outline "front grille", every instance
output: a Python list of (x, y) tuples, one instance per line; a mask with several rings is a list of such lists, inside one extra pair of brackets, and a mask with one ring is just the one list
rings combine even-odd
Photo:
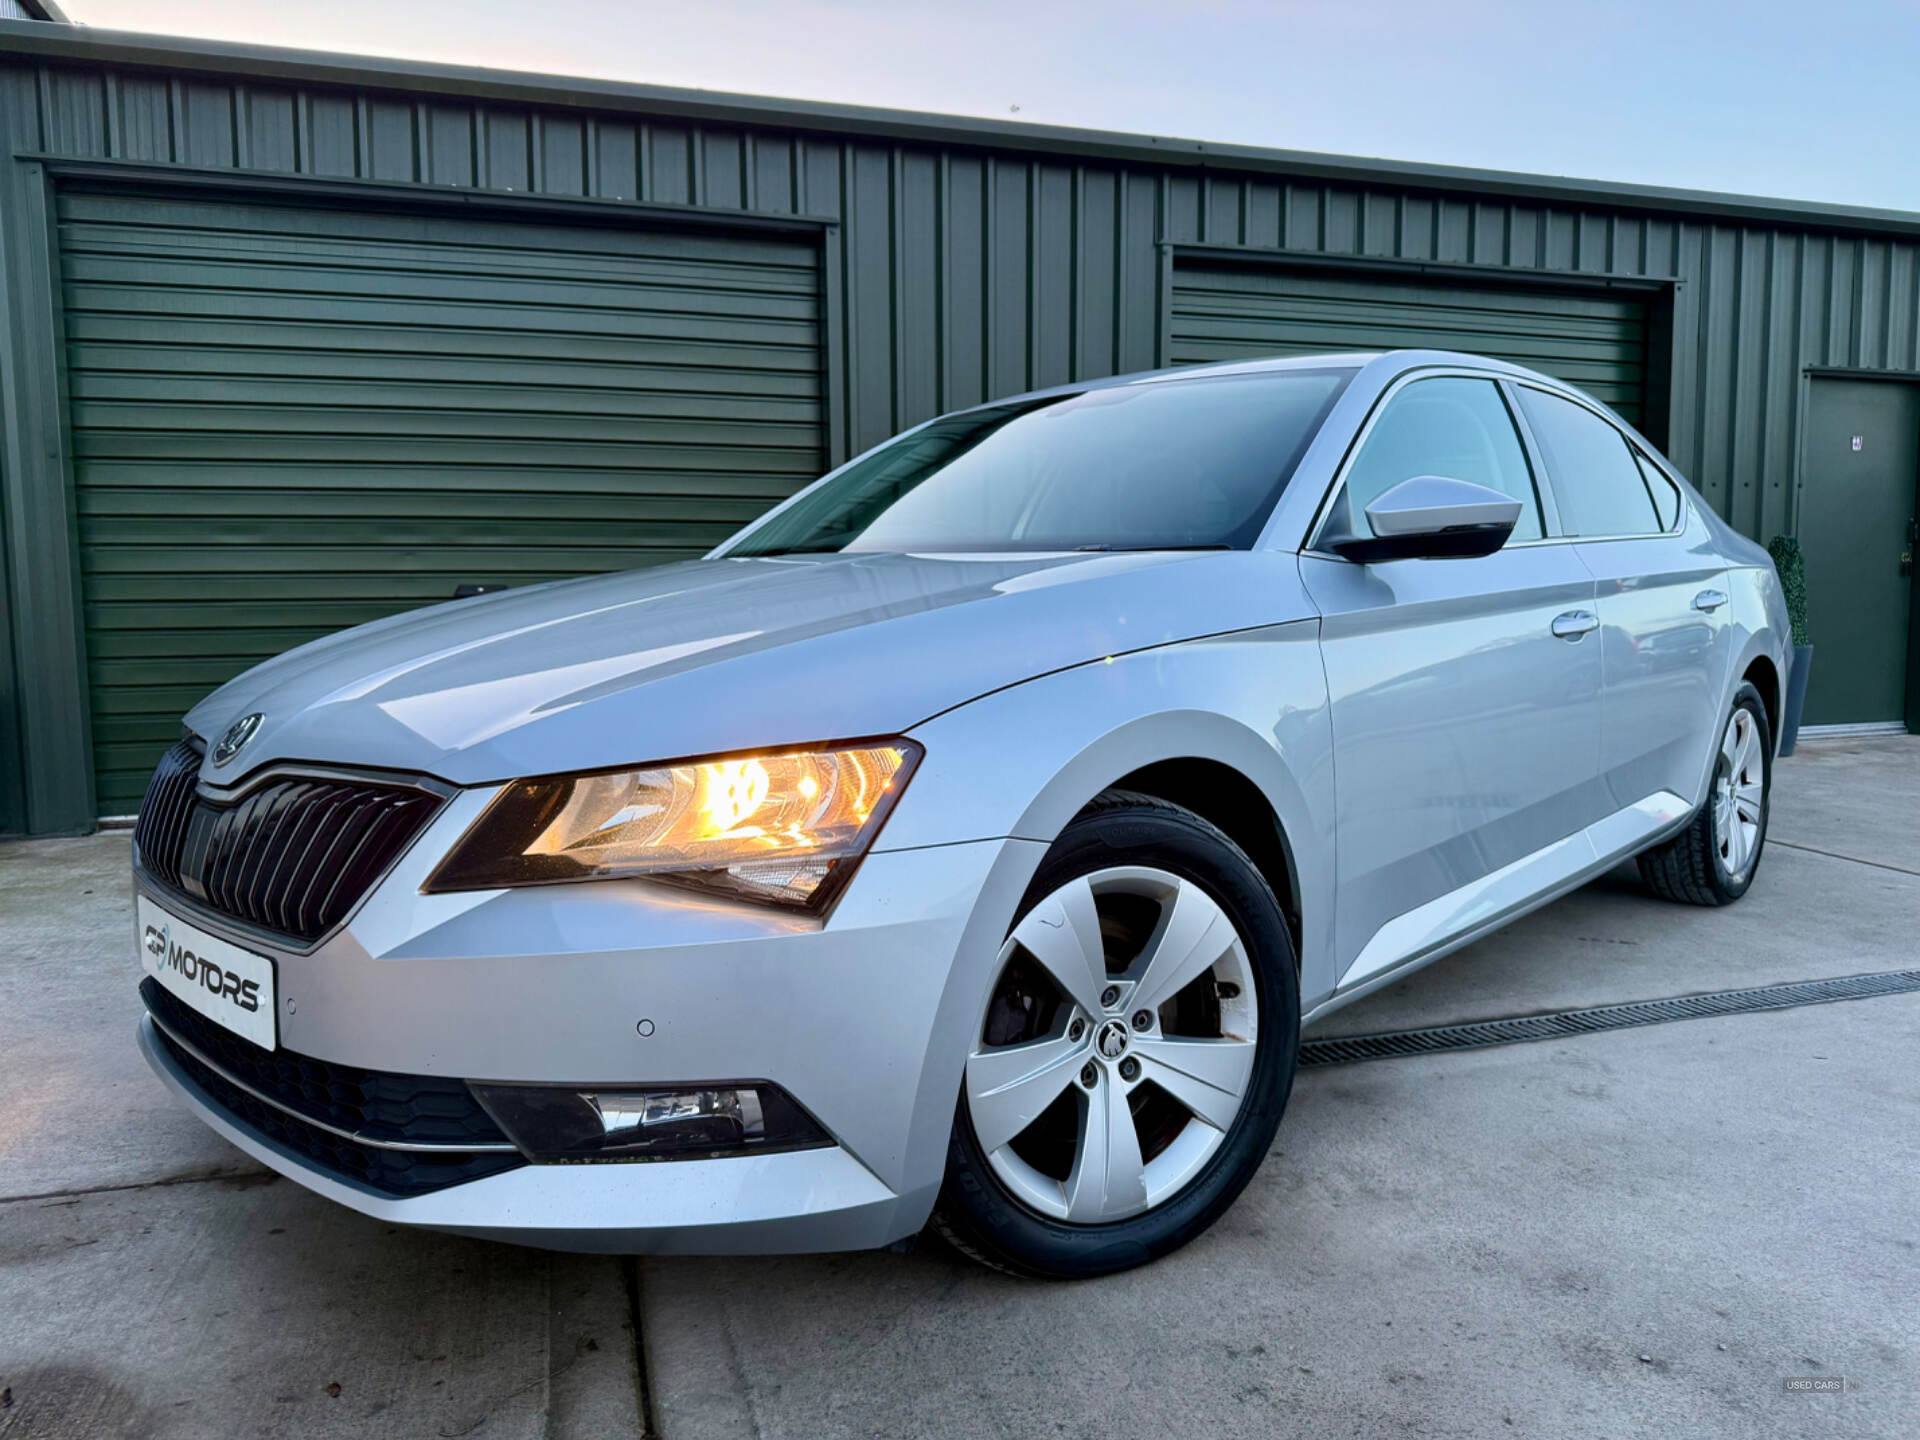
[(167, 1053), (213, 1101), (248, 1129), (276, 1141), (335, 1176), (394, 1197), (422, 1194), (520, 1166), (525, 1158), (512, 1150), (397, 1150), (369, 1143), (504, 1147), (508, 1141), (461, 1080), (359, 1069), (283, 1050), (267, 1051), (211, 1022), (148, 977), (140, 990)]
[(443, 799), (431, 791), (399, 783), (291, 775), (267, 780), (233, 799), (219, 800), (196, 789), (203, 750), (189, 738), (173, 746), (162, 759), (143, 800), (134, 834), (142, 865), (151, 875), (219, 913), (304, 941), (316, 940), (342, 920), (435, 814)]

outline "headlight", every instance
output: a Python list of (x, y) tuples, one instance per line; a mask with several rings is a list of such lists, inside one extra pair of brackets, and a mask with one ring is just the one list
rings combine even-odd
[(836, 894), (871, 843), (922, 752), (909, 740), (781, 753), (746, 755), (610, 773), (529, 779), (510, 783), (457, 843), (424, 887), (431, 892), (501, 888), (607, 877), (647, 876), (717, 889), (776, 904), (819, 910)]

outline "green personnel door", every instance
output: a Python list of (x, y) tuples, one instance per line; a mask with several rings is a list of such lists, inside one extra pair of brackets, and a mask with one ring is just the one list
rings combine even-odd
[(251, 664), (338, 628), (451, 598), (457, 584), (522, 584), (696, 556), (824, 468), (819, 248), (811, 236), (486, 219), (107, 191), (64, 192), (57, 205), (98, 806), (103, 815), (130, 813), (186, 708)]
[(1441, 280), (1402, 280), (1294, 268), (1182, 263), (1174, 269), (1168, 350), (1170, 363), (1185, 364), (1281, 355), (1421, 348), (1463, 351), (1509, 361), (1567, 381), (1607, 404), (1637, 426), (1646, 413), (1648, 315), (1644, 297), (1626, 294), (1573, 294), (1545, 286), (1492, 287)]
[(1899, 381), (1816, 378), (1812, 381), (1797, 522), (1804, 555), (1809, 639), (1815, 648), (1803, 718), (1806, 725), (1905, 723), (1920, 729), (1920, 708), (1908, 709), (1916, 678), (1908, 675), (1914, 596), (1915, 517), (1920, 517), (1920, 387)]

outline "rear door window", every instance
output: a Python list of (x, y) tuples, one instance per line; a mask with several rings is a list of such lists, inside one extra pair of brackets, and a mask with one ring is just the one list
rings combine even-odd
[(1652, 494), (1624, 434), (1593, 411), (1562, 397), (1527, 386), (1517, 386), (1521, 407), (1543, 454), (1547, 475), (1557, 502), (1562, 530), (1568, 535), (1589, 538), (1648, 535), (1665, 529), (1657, 514)]

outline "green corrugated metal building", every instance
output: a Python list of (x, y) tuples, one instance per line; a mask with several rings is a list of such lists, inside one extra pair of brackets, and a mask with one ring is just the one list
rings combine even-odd
[(1917, 721), (1909, 551), (1920, 411), (1920, 216), (103, 33), (44, 23), (0, 22), (0, 598), (0, 834), (73, 831), (135, 808), (147, 772), (191, 701), (248, 664), (332, 629), (450, 596), (456, 584), (512, 584), (693, 556), (827, 466), (933, 413), (1039, 385), (1169, 364), (1276, 353), (1434, 345), (1504, 356), (1575, 381), (1637, 421), (1746, 534), (1803, 538), (1818, 646), (1809, 724)]

